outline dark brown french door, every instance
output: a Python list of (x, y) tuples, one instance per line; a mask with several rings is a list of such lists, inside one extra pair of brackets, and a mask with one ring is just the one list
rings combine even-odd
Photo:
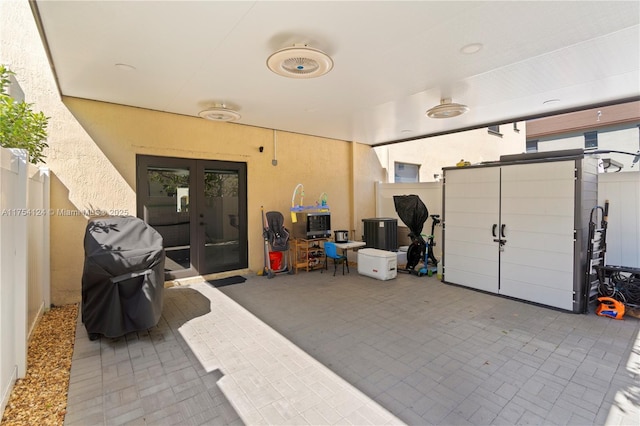
[(137, 215), (156, 229), (163, 237), (166, 255), (165, 268), (167, 278), (178, 278), (248, 268), (247, 231), (246, 163), (138, 155), (137, 160)]

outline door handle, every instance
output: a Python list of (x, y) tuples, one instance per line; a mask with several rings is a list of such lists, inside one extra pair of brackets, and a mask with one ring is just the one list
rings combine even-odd
[(496, 234), (497, 224), (493, 224), (492, 229), (492, 236), (494, 237), (498, 236)]
[(501, 225), (501, 229), (500, 233), (502, 238), (505, 238), (506, 237), (504, 232), (505, 230), (506, 225), (504, 224)]

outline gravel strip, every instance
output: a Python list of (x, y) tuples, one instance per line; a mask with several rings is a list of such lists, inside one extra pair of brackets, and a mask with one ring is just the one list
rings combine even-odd
[(54, 307), (44, 314), (34, 329), (28, 348), (26, 377), (17, 380), (3, 414), (1, 422), (2, 426), (17, 425), (63, 425), (66, 411), (69, 379), (75, 336), (76, 323), (78, 312), (78, 304)]

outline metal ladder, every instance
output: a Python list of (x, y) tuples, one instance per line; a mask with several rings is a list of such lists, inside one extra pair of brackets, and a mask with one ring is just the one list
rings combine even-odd
[[(587, 251), (586, 280), (585, 302), (584, 306), (585, 314), (589, 302), (597, 297), (599, 281), (597, 267), (605, 267), (606, 241), (606, 237), (608, 221), (608, 217), (609, 201), (606, 199), (604, 207), (596, 206), (591, 210), (589, 226), (588, 246)], [(597, 223), (598, 210), (600, 213), (600, 224)]]

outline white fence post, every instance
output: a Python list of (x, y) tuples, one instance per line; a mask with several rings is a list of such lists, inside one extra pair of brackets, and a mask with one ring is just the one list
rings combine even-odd
[(51, 218), (50, 189), (50, 171), (48, 167), (40, 167), (40, 175), (42, 183), (43, 196), (42, 201), (42, 207), (47, 213), (42, 216), (43, 224), (43, 233), (42, 237), (43, 251), (43, 255), (41, 267), (42, 269), (42, 275), (43, 294), (45, 309), (51, 306), (50, 269), (50, 222)]
[(47, 301), (49, 297), (49, 283), (48, 276), (49, 254), (48, 250), (49, 240), (48, 227), (50, 211), (47, 201), (48, 193), (46, 169), (39, 168), (32, 164), (28, 164), (27, 203), (28, 240), (27, 250), (28, 306), (27, 316), (28, 324), (28, 338), (30, 337), (38, 321), (48, 306)]
[[(28, 329), (28, 271), (27, 267), (28, 247), (28, 237), (27, 214), (18, 213), (14, 217), (14, 244), (14, 275), (15, 297), (15, 326), (16, 330), (15, 345), (18, 377), (24, 377), (26, 373), (27, 361)], [(10, 149), (17, 174), (17, 180), (14, 195), (15, 208), (19, 211), (24, 209), (26, 213), (27, 206), (28, 182), (27, 176), (28, 164), (28, 154), (26, 150), (18, 149)]]

